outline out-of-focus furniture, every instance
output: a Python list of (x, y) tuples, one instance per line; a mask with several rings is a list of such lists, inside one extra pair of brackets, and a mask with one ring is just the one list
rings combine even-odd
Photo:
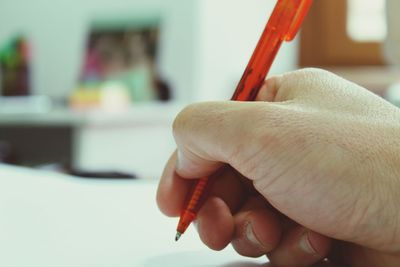
[(31, 166), (53, 163), (67, 163), (76, 168), (97, 171), (119, 171), (133, 173), (143, 177), (156, 177), (160, 174), (167, 159), (175, 147), (172, 135), (171, 125), (176, 114), (180, 109), (179, 105), (159, 104), (138, 106), (124, 113), (86, 112), (76, 112), (68, 110), (61, 110), (42, 113), (20, 114), (0, 114), (0, 141), (9, 145), (13, 150), (17, 163), (24, 165)]
[(399, 70), (390, 66), (360, 66), (356, 67), (327, 67), (326, 69), (333, 72), (338, 75), (346, 79), (356, 83), (381, 96), (385, 96), (387, 90), (390, 85), (399, 80), (400, 77)]
[(389, 63), (394, 64), (398, 66), (400, 65), (400, 27), (399, 29), (400, 22), (400, 18), (398, 15), (400, 11), (400, 1), (396, 0), (386, 0), (387, 12), (387, 24), (388, 32), (385, 44), (386, 59)]

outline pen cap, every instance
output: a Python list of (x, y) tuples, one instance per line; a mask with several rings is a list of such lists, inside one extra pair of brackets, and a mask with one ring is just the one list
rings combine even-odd
[(282, 40), (287, 41), (293, 40), (296, 36), (312, 4), (312, 0), (278, 0), (277, 4), (271, 16), (269, 24), (271, 28), (277, 31), (281, 36)]

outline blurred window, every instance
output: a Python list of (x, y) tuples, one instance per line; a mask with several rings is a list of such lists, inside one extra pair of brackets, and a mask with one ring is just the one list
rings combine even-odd
[(384, 65), (382, 48), (382, 44), (386, 36), (385, 0), (315, 0), (308, 16), (304, 23), (301, 35), (300, 56), (300, 66), (350, 66), (373, 65)]
[(385, 0), (375, 0), (371, 1), (359, 0), (348, 0), (347, 25), (347, 31), (349, 36), (356, 41), (364, 42), (367, 41), (381, 41), (385, 40), (387, 32), (385, 5)]

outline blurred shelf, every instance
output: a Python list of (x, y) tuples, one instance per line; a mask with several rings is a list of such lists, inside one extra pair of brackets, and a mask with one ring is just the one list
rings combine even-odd
[(182, 107), (180, 104), (158, 104), (144, 104), (133, 106), (127, 110), (115, 112), (104, 111), (100, 109), (81, 111), (66, 109), (55, 109), (48, 112), (38, 113), (34, 112), (30, 113), (4, 113), (0, 112), (0, 125), (17, 126), (77, 126), (86, 125), (97, 126), (113, 125), (117, 126), (133, 124), (158, 124), (167, 122), (168, 123), (173, 119)]
[(344, 78), (360, 85), (381, 96), (384, 96), (389, 86), (400, 80), (400, 70), (397, 68), (389, 66), (363, 66), (361, 67), (337, 67), (325, 68), (328, 70)]
[(93, 171), (115, 171), (135, 174), (139, 177), (159, 177), (166, 161), (176, 147), (171, 132), (173, 120), (183, 105), (175, 103), (169, 104), (149, 104), (137, 105), (123, 112), (113, 113), (99, 110), (83, 111), (77, 111), (62, 109), (44, 113), (36, 113), (0, 114), (0, 141), (12, 150), (18, 165), (33, 166), (56, 163), (67, 163), (78, 169)]

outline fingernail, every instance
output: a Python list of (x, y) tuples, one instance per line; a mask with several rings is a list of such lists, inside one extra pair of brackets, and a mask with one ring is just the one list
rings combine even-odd
[(199, 225), (199, 220), (197, 219), (193, 221), (193, 225), (195, 228), (198, 233)]
[(183, 161), (182, 163), (183, 158), (182, 154), (178, 149), (177, 153), (176, 168), (176, 170), (180, 170), (182, 168), (183, 164)]
[(254, 245), (257, 247), (263, 247), (263, 245), (259, 241), (255, 235), (253, 229), (252, 225), (250, 222), (246, 224), (245, 231), (246, 238)]
[(310, 254), (318, 254), (317, 252), (312, 245), (310, 241), (309, 233), (308, 231), (304, 233), (300, 240), (300, 247), (305, 253)]

